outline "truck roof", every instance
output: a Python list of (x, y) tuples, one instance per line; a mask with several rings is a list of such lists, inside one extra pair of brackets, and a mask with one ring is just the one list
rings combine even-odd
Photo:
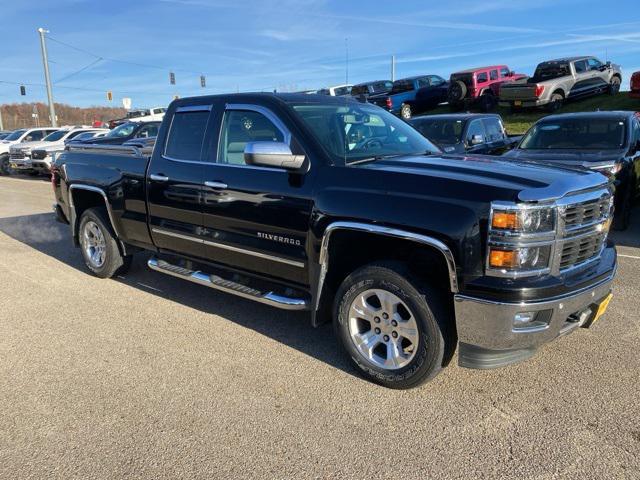
[(459, 71), (454, 72), (453, 75), (463, 73), (472, 73), (481, 70), (497, 69), (504, 68), (508, 68), (508, 66), (506, 65), (492, 65), (490, 66), (480, 66), (482, 67), (471, 68)]
[(237, 93), (186, 97), (171, 102), (179, 106), (190, 105), (195, 103), (202, 104), (207, 102), (207, 100), (213, 101), (217, 99), (228, 99), (239, 102), (248, 101), (283, 102), (286, 103), (309, 103), (332, 104), (345, 104), (345, 102), (356, 104), (360, 104), (356, 99), (346, 96), (335, 97), (326, 95), (318, 94), (292, 93), (275, 93), (256, 92), (252, 93)]
[(578, 118), (576, 119), (599, 118), (607, 118), (612, 119), (633, 117), (639, 114), (633, 111), (593, 111), (591, 112), (585, 112), (567, 113), (550, 115), (542, 118), (539, 122), (551, 121), (561, 119)]
[(575, 56), (571, 57), (565, 57), (544, 61), (539, 63), (548, 63), (573, 62), (579, 60), (585, 59), (592, 58), (592, 56)]
[(460, 121), (479, 118), (501, 118), (499, 114), (481, 113), (452, 113), (450, 114), (422, 115), (413, 117), (409, 122), (410, 124), (412, 120), (427, 120), (431, 119), (436, 120), (443, 120)]

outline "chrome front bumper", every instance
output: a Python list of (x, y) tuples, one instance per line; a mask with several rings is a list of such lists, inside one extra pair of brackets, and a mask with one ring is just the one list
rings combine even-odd
[[(460, 295), (455, 295), (454, 299), (459, 348), (459, 363), (462, 367), (485, 369), (496, 368), (519, 362), (533, 356), (540, 346), (573, 331), (583, 324), (574, 317), (591, 307), (595, 314), (594, 307), (610, 293), (615, 273), (615, 269), (610, 276), (596, 284), (568, 295), (534, 302), (504, 303)], [(543, 321), (528, 328), (524, 327), (518, 328), (514, 327), (514, 316), (524, 312), (532, 312)]]
[(13, 159), (9, 158), (9, 163), (11, 167), (12, 168), (16, 170), (30, 170), (33, 168), (32, 165), (32, 161), (29, 159)]

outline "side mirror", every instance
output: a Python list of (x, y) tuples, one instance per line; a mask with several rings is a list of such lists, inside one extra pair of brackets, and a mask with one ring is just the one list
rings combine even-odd
[(478, 145), (483, 143), (483, 139), (482, 135), (476, 134), (471, 137), (470, 144), (473, 145)]
[(305, 155), (294, 155), (287, 143), (279, 142), (259, 141), (257, 142), (250, 142), (246, 144), (244, 151), (244, 158), (247, 165), (277, 168), (283, 168), (289, 170), (300, 170), (305, 162)]

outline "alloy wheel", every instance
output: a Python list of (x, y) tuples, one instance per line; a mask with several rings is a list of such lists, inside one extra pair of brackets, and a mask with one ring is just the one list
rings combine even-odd
[(84, 226), (82, 236), (82, 244), (86, 258), (94, 268), (100, 268), (104, 265), (106, 257), (106, 240), (99, 226), (94, 221), (88, 220)]
[(417, 351), (419, 341), (419, 332), (415, 316), (404, 302), (396, 295), (386, 290), (380, 289), (369, 289), (359, 294), (350, 305), (348, 324), (349, 335), (358, 353), (368, 362), (374, 366), (388, 370), (396, 370), (404, 367), (412, 361)]

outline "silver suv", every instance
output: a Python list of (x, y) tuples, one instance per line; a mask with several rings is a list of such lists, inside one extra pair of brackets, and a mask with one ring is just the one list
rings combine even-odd
[(551, 111), (556, 111), (567, 100), (596, 94), (607, 93), (616, 94), (620, 89), (622, 75), (620, 67), (609, 62), (604, 63), (594, 57), (570, 57), (543, 62), (538, 65), (533, 76), (508, 84), (503, 85), (500, 90), (499, 102), (500, 106), (515, 108), (526, 107), (545, 107)]

